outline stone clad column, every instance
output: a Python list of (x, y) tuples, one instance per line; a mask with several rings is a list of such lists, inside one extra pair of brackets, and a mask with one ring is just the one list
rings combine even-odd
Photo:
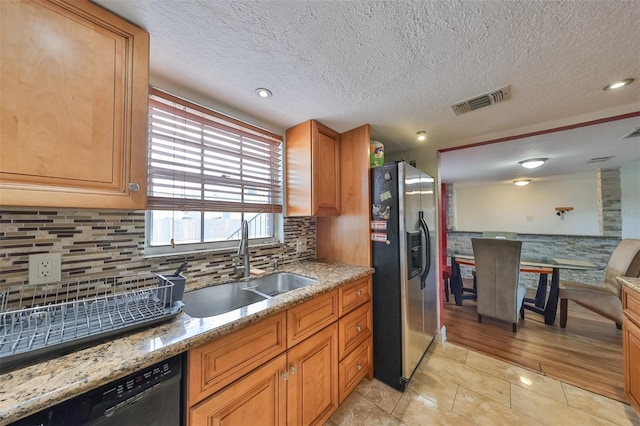
[(599, 207), (599, 229), (601, 235), (606, 236), (621, 237), (622, 229), (621, 204), (621, 199), (622, 195), (621, 191), (620, 168), (614, 169), (598, 169), (597, 174), (597, 192)]

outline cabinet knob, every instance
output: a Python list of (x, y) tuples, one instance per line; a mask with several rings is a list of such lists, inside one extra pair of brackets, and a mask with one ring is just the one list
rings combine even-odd
[(294, 375), (296, 371), (296, 367), (295, 366), (291, 366), (289, 371), (291, 375)]
[(281, 375), (281, 376), (283, 380), (283, 381), (287, 381), (288, 379), (288, 374), (287, 372), (283, 372)]
[(363, 331), (362, 330), (362, 326), (358, 324), (356, 327), (356, 330), (359, 332)]
[(355, 294), (356, 294), (357, 297), (360, 297), (362, 295), (362, 291), (361, 290), (357, 290)]
[(140, 190), (140, 186), (138, 183), (134, 183), (130, 182), (128, 185), (128, 189), (133, 192), (139, 191)]
[(360, 364), (356, 364), (356, 366), (357, 370), (361, 370), (362, 369), (362, 365)]

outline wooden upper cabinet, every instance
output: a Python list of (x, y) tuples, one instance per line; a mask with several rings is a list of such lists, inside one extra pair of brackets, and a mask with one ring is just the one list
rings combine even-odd
[(286, 216), (336, 216), (340, 214), (340, 151), (339, 134), (313, 119), (286, 130), (286, 190), (287, 194), (286, 211)]
[(0, 4), (0, 49), (2, 57), (2, 70), (0, 77), (0, 204), (10, 206), (143, 209), (146, 203), (146, 170), (149, 40), (148, 33), (89, 1), (35, 0), (30, 1), (2, 0)]

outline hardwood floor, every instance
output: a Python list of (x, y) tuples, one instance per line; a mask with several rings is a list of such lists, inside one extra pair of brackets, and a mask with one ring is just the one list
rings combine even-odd
[(559, 327), (559, 313), (554, 326), (546, 326), (542, 316), (525, 310), (525, 320), (519, 323), (517, 333), (512, 333), (511, 324), (483, 316), (483, 323), (478, 323), (475, 301), (465, 300), (462, 306), (456, 306), (452, 297), (450, 302), (444, 302), (444, 319), (448, 341), (522, 367), (537, 371), (554, 378), (607, 397), (627, 403), (624, 390), (622, 343), (622, 332), (616, 328), (614, 323), (570, 301), (567, 325), (565, 329)]

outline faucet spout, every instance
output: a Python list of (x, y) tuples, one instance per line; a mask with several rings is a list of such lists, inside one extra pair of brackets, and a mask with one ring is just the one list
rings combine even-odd
[(249, 277), (250, 275), (249, 243), (248, 240), (248, 224), (247, 220), (243, 220), (241, 226), (241, 237), (240, 242), (238, 247), (237, 256), (242, 259), (242, 266), (236, 267), (236, 274), (238, 275), (242, 274), (243, 277)]

